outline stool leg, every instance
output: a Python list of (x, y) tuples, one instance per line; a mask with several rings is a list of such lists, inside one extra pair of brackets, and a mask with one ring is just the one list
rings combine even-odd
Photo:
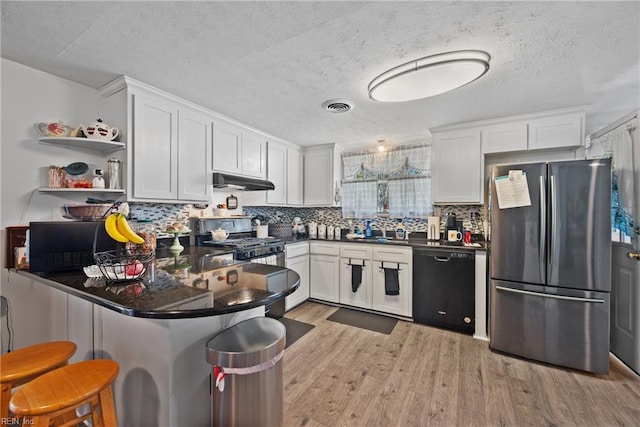
[(11, 384), (4, 383), (1, 385), (0, 406), (0, 417), (4, 419), (8, 418), (9, 410), (9, 403), (11, 396), (11, 392), (12, 388)]
[(111, 384), (105, 388), (99, 393), (100, 405), (104, 422), (105, 427), (117, 427), (117, 418), (113, 398)]

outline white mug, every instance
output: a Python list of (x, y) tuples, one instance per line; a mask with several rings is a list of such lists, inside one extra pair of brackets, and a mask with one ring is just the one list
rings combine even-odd
[(268, 225), (260, 225), (256, 227), (256, 237), (259, 238), (267, 238), (268, 236)]
[(461, 232), (451, 229), (453, 230), (448, 230), (447, 234), (448, 238), (448, 241), (452, 242), (455, 241), (459, 241), (462, 239), (462, 235)]

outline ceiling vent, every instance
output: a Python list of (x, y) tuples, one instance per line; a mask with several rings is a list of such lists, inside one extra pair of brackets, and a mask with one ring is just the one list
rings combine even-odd
[(326, 101), (321, 105), (323, 109), (329, 112), (336, 113), (345, 113), (349, 111), (353, 108), (353, 103), (347, 100), (343, 99), (334, 99)]

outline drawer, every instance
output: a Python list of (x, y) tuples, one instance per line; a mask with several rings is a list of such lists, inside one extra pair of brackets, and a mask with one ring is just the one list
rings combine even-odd
[(410, 263), (412, 259), (412, 248), (402, 248), (383, 246), (385, 247), (377, 247), (373, 248), (373, 260), (380, 261), (384, 261), (406, 263)]
[(285, 249), (285, 253), (287, 259), (299, 256), (305, 255), (309, 253), (309, 242), (303, 242), (299, 243), (294, 243), (286, 244)]
[(310, 242), (310, 253), (315, 254), (329, 255), (338, 256), (339, 254), (339, 244), (335, 242), (331, 243), (317, 242)]
[(373, 248), (368, 245), (356, 244), (358, 245), (340, 245), (340, 256), (343, 258), (369, 259), (373, 258), (372, 257)]

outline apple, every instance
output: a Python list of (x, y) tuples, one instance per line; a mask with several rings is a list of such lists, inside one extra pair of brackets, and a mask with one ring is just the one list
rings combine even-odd
[(140, 275), (143, 271), (144, 266), (143, 265), (139, 260), (135, 260), (128, 263), (125, 267), (125, 274), (129, 277), (134, 277)]

